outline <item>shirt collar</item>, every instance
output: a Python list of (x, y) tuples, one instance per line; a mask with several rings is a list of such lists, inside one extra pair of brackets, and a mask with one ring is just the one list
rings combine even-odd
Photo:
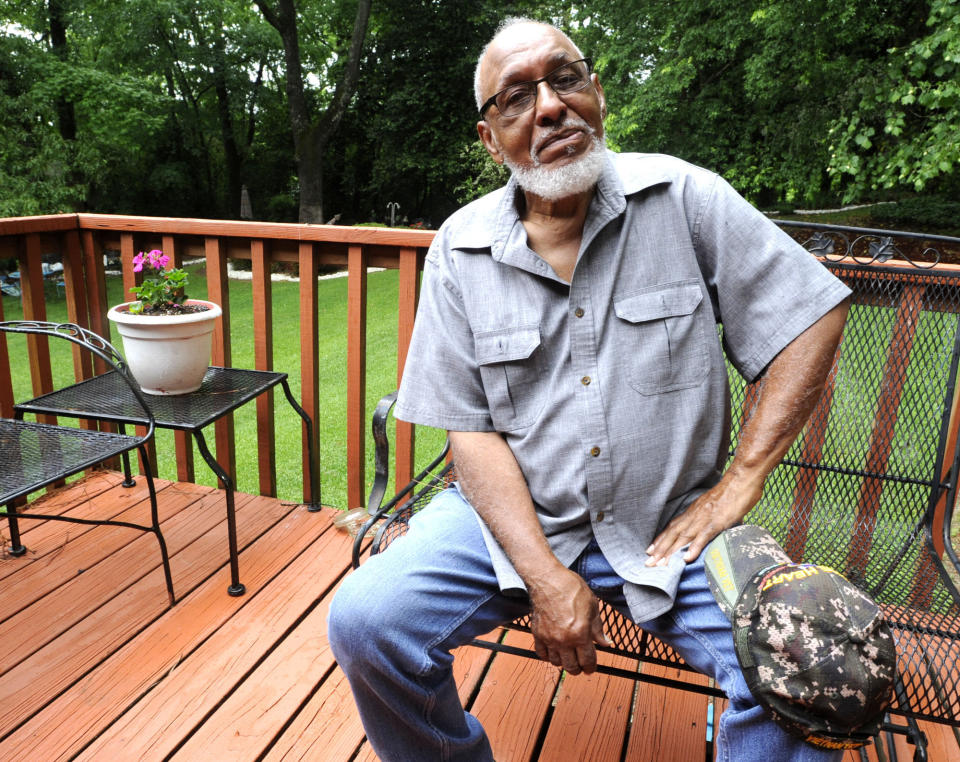
[[(519, 222), (517, 204), (518, 184), (512, 176), (506, 185), (471, 204), (462, 211), (469, 215), (464, 225), (458, 227), (450, 242), (453, 249), (489, 250), (494, 259), (501, 260), (510, 234)], [(626, 197), (662, 183), (669, 182), (671, 178), (653, 162), (649, 172), (631, 160), (639, 155), (625, 155), (607, 151), (607, 163), (598, 181), (591, 207), (600, 226), (623, 212), (626, 207)], [(633, 171), (625, 171), (628, 160), (633, 166)]]

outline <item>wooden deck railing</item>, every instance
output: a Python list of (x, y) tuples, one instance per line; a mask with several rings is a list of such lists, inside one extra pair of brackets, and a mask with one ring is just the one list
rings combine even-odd
[[(53, 252), (62, 258), (68, 319), (106, 336), (110, 334), (103, 256), (105, 250), (120, 251), (125, 292), (137, 282), (131, 263), (135, 251), (161, 247), (178, 265), (185, 256), (205, 258), (208, 296), (223, 307), (223, 314), (214, 341), (212, 364), (231, 365), (230, 309), (226, 261), (236, 259), (251, 261), (256, 369), (273, 370), (274, 331), (271, 319), (271, 263), (292, 261), (299, 265), (299, 327), (301, 404), (316, 423), (320, 409), (319, 380), (324, 372), (318, 358), (318, 271), (321, 266), (336, 265), (348, 271), (347, 390), (347, 506), (365, 505), (365, 434), (369, 423), (365, 406), (366, 389), (367, 267), (398, 269), (397, 382), (404, 364), (416, 310), (423, 259), (434, 234), (430, 231), (81, 214), (0, 219), (0, 259), (19, 259), (24, 319), (46, 319), (41, 258)], [(790, 234), (818, 256), (836, 259), (846, 256), (878, 260), (927, 259), (938, 256), (960, 262), (960, 238), (793, 223), (781, 223)], [(256, 401), (260, 494), (276, 496), (273, 398), (266, 395)], [(415, 434), (412, 426), (398, 422), (395, 452), (396, 484), (405, 485), (413, 473)], [(50, 354), (42, 338), (28, 345), (34, 394), (48, 392), (52, 384)], [(235, 475), (235, 440), (231, 418), (216, 423), (215, 440), (218, 461), (230, 474)], [(9, 364), (0, 345), (0, 415), (11, 415), (13, 405)], [(178, 432), (176, 441), (178, 480), (193, 481), (192, 450), (184, 434)], [(88, 377), (96, 370), (76, 352), (73, 371), (77, 380)], [(945, 272), (957, 272), (957, 265), (936, 265)], [(304, 499), (308, 481), (304, 477)]]
[[(273, 370), (274, 332), (271, 319), (271, 265), (275, 262), (293, 262), (299, 264), (299, 328), (301, 404), (316, 423), (320, 407), (318, 379), (323, 372), (318, 355), (318, 273), (320, 266), (340, 266), (348, 270), (347, 394), (347, 505), (363, 506), (365, 489), (364, 456), (367, 421), (365, 406), (366, 354), (366, 275), (368, 266), (399, 270), (398, 319), (398, 380), (412, 330), (423, 258), (434, 234), (428, 231), (79, 214), (0, 219), (0, 259), (17, 258), (19, 265), (24, 320), (46, 320), (42, 258), (52, 253), (62, 257), (68, 319), (107, 337), (110, 333), (103, 254), (108, 250), (121, 252), (124, 292), (137, 283), (131, 260), (136, 251), (160, 247), (179, 265), (184, 257), (205, 258), (208, 297), (224, 309), (214, 339), (212, 365), (231, 365), (230, 305), (227, 283), (227, 260), (249, 260), (252, 265), (252, 296), (254, 308), (255, 368)], [(276, 496), (273, 397), (265, 394), (257, 400), (259, 488), (262, 495)], [(40, 394), (52, 390), (51, 354), (41, 339), (28, 345), (33, 393)], [(217, 460), (234, 477), (236, 442), (231, 417), (214, 424)], [(404, 484), (413, 473), (414, 434), (411, 426), (400, 424), (395, 457), (399, 483)], [(193, 481), (192, 449), (185, 433), (176, 432), (178, 480)], [(13, 399), (8, 358), (0, 354), (0, 415), (11, 416)], [(77, 353), (73, 356), (75, 379), (89, 378), (96, 370)], [(304, 457), (303, 474), (309, 468)], [(305, 477), (304, 500), (308, 497)]]

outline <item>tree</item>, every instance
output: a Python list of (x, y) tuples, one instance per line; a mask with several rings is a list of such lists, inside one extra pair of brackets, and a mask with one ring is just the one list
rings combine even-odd
[(829, 169), (838, 180), (849, 180), (847, 198), (851, 199), (883, 189), (912, 188), (917, 191), (958, 188), (956, 170), (960, 160), (960, 4), (954, 0), (933, 0), (924, 31), (906, 44), (890, 49), (887, 56), (879, 61), (869, 80), (862, 82), (862, 96), (856, 106), (834, 122), (830, 133), (833, 141)]
[[(352, 162), (346, 173), (355, 186), (342, 188), (361, 197), (353, 216), (367, 216), (373, 209), (383, 216), (388, 202), (400, 202), (402, 215), (411, 220), (428, 218), (436, 224), (457, 207), (454, 188), (462, 182), (467, 171), (461, 157), (464, 147), (477, 142), (475, 105), (473, 95), (473, 71), (481, 45), (493, 32), (497, 17), (486, 0), (465, 0), (455, 3), (438, 3), (431, 0), (380, 0), (371, 23), (371, 40), (365, 55), (361, 85), (349, 116), (351, 128), (341, 136)], [(411, 30), (416, 30), (416, 44), (411, 44)]]
[(842, 189), (848, 179), (827, 173), (831, 161), (828, 132), (855, 106), (889, 48), (912, 38), (925, 12), (921, 3), (885, 4), (867, 0), (752, 0), (746, 3), (735, 0), (596, 0), (580, 21), (584, 43), (598, 50), (598, 66), (608, 87), (611, 117), (607, 120), (612, 142), (625, 149), (669, 152), (724, 173), (737, 188), (761, 204), (777, 202), (817, 202)]
[[(326, 146), (339, 125), (354, 94), (359, 74), (361, 57), (372, 0), (358, 0), (351, 38), (340, 77), (325, 109), (317, 116), (313, 115), (304, 81), (298, 14), (293, 0), (257, 0), (257, 4), (266, 19), (279, 33), (283, 42), (285, 66), (285, 89), (288, 103), (291, 131), (297, 160), (300, 189), (300, 222), (323, 223), (323, 162)], [(336, 69), (343, 52), (336, 46), (331, 52), (327, 68), (328, 74)]]
[(56, 113), (52, 103), (39, 97), (33, 88), (40, 79), (43, 61), (31, 40), (17, 34), (8, 34), (0, 37), (0, 111), (4, 116), (0, 123), (0, 216), (22, 216), (75, 209), (82, 199), (81, 189), (75, 184), (71, 184), (64, 169), (64, 158), (70, 154), (56, 126)]
[(29, 195), (18, 193), (16, 206), (25, 211), (62, 211), (68, 208), (191, 216), (238, 216), (241, 184), (268, 173), (247, 165), (265, 103), (271, 103), (264, 75), (282, 56), (272, 31), (256, 10), (243, 0), (86, 0), (65, 0), (18, 2), (0, 0), (0, 17), (7, 21), (1, 47), (13, 75), (0, 83), (0, 97), (6, 97), (10, 117), (0, 130), (14, 131), (18, 139), (9, 146), (35, 146), (28, 156), (0, 149), (0, 174), (19, 177)]

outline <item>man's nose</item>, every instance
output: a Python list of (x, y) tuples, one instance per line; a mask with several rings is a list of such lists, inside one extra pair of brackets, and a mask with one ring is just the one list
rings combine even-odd
[(566, 104), (547, 82), (543, 81), (538, 84), (536, 107), (536, 124), (540, 126), (548, 126), (562, 121), (566, 114), (567, 108)]

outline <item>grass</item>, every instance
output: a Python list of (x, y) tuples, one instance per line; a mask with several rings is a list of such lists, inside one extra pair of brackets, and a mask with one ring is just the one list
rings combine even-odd
[[(347, 278), (331, 278), (319, 282), (319, 413), (320, 467), (323, 503), (341, 509), (358, 507), (347, 505), (346, 474), (346, 446)], [(380, 397), (396, 387), (397, 272), (390, 270), (368, 274), (367, 399), (367, 420)], [(300, 396), (299, 283), (287, 281), (273, 282), (274, 370), (288, 373), (291, 390), (297, 400)], [(302, 501), (301, 423), (279, 388), (275, 397), (276, 450), (278, 497), (297, 502)], [(232, 366), (254, 368), (254, 320), (251, 282), (231, 279), (229, 287)], [(259, 491), (255, 405), (249, 404), (235, 413), (237, 489), (255, 494)], [(25, 400), (32, 396), (24, 337), (8, 335), (15, 400)], [(74, 381), (69, 342), (52, 341), (50, 347), (55, 387), (66, 385)], [(173, 432), (157, 431), (158, 474), (164, 479), (177, 479)], [(442, 444), (444, 433), (421, 427), (418, 431), (417, 464), (427, 464)], [(67, 321), (65, 298), (50, 282), (46, 286), (47, 320)], [(201, 263), (187, 266), (191, 272), (190, 295), (201, 299), (207, 294)], [(125, 302), (120, 276), (107, 276), (108, 304)], [(215, 478), (195, 451), (195, 473), (198, 483), (215, 486)], [(4, 319), (14, 320), (22, 317), (20, 300), (3, 296)], [(373, 443), (368, 433), (366, 479), (368, 486), (373, 476)], [(115, 332), (111, 341), (122, 349), (119, 337)]]

